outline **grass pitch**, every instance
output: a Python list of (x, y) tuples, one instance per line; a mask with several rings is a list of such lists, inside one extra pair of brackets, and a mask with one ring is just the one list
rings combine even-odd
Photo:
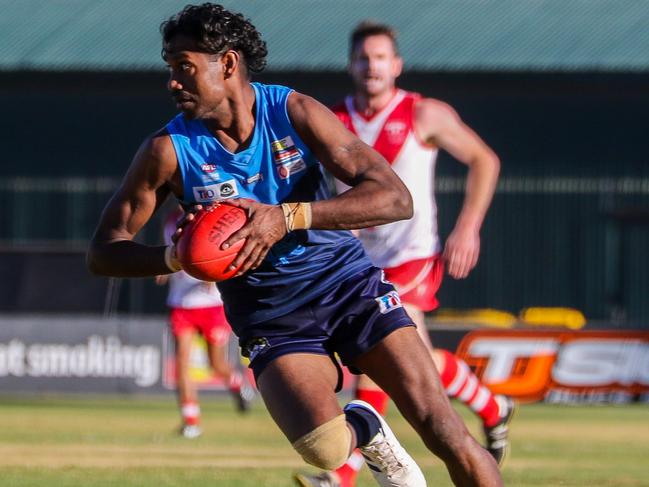
[[(176, 435), (177, 413), (174, 398), (91, 398), (78, 396), (64, 398), (0, 397), (0, 486), (5, 487), (207, 487), (269, 487), (293, 485), (290, 476), (297, 469), (307, 469), (271, 420), (260, 401), (246, 416), (238, 415), (227, 398), (204, 398), (202, 403), (204, 435), (196, 440), (186, 440)], [(513, 452), (504, 472), (506, 486), (649, 486), (649, 409), (648, 405), (575, 407), (540, 405), (522, 405), (512, 425)], [(427, 451), (392, 405), (388, 419), (398, 437), (423, 468), (430, 486), (451, 486), (443, 465)], [(456, 406), (479, 439), (478, 421), (464, 408)], [(360, 476), (359, 487), (375, 486), (366, 468)]]

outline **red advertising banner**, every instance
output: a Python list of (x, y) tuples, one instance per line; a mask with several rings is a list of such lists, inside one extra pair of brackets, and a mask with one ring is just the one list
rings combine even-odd
[(575, 331), (551, 330), (537, 331), (515, 330), (477, 330), (464, 336), (456, 352), (494, 393), (505, 394), (526, 402), (539, 401), (558, 403), (607, 402), (626, 403), (637, 399), (645, 401), (649, 400), (649, 332), (627, 331)]

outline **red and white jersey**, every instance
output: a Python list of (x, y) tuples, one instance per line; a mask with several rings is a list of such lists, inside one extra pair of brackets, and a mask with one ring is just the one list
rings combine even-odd
[[(167, 299), (167, 305), (171, 308), (196, 309), (223, 306), (223, 302), (216, 286), (213, 282), (207, 282), (196, 279), (182, 270), (169, 275), (169, 287)], [(164, 230), (165, 243), (171, 244), (171, 237), (176, 229), (176, 222), (182, 216), (182, 212), (172, 212), (165, 221)]]
[[(412, 196), (414, 204), (414, 214), (412, 219), (360, 230), (359, 236), (374, 265), (384, 268), (395, 267), (409, 261), (430, 257), (440, 252), (441, 246), (437, 231), (437, 210), (433, 192), (434, 186), (434, 170), (438, 151), (436, 147), (428, 145), (419, 139), (414, 129), (414, 117), (415, 103), (422, 97), (418, 94), (398, 89), (391, 101), (381, 110), (368, 119), (354, 109), (352, 96), (348, 96), (343, 103), (333, 108), (334, 112), (350, 131), (356, 134), (361, 140), (375, 149), (391, 164), (392, 168), (406, 185)], [(338, 192), (344, 191), (348, 188), (342, 183), (337, 181)]]

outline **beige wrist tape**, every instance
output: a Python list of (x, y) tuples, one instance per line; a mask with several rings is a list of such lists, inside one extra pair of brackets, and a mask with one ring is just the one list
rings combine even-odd
[(182, 268), (175, 254), (174, 250), (174, 246), (170, 245), (165, 248), (164, 257), (165, 264), (169, 270), (173, 273), (180, 271)]
[(287, 231), (290, 232), (294, 230), (307, 229), (311, 228), (312, 218), (311, 203), (301, 202), (297, 203), (283, 203), (281, 206), (283, 210)]

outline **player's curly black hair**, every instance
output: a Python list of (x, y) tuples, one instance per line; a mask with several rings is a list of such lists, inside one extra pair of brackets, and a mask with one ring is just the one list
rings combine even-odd
[(266, 67), (267, 48), (259, 33), (252, 23), (241, 14), (228, 11), (221, 5), (210, 3), (204, 3), (200, 5), (187, 5), (184, 9), (161, 24), (160, 29), (163, 39), (163, 58), (165, 54), (165, 47), (172, 38), (178, 35), (182, 35), (194, 40), (198, 49), (202, 52), (213, 54), (220, 54), (229, 49), (235, 50), (242, 54), (249, 72), (259, 73)]

